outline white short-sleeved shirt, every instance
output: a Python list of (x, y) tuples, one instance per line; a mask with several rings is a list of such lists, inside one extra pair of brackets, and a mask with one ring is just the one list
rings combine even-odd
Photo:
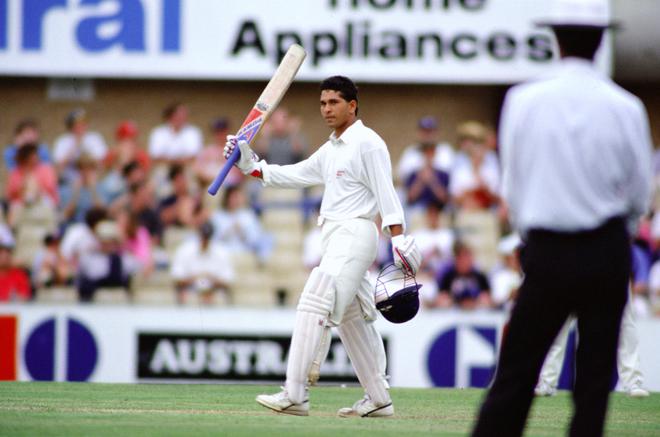
[(219, 281), (229, 284), (234, 281), (235, 274), (230, 254), (221, 244), (211, 241), (206, 251), (202, 252), (199, 238), (194, 238), (185, 241), (177, 248), (171, 266), (170, 273), (175, 280), (182, 280), (205, 275), (212, 277)]
[(53, 158), (55, 163), (59, 163), (75, 161), (83, 154), (90, 156), (98, 161), (104, 159), (107, 153), (107, 146), (101, 134), (97, 132), (86, 132), (78, 145), (76, 138), (72, 133), (67, 133), (60, 136), (55, 140), (54, 147)]
[[(454, 161), (454, 165), (451, 172), (449, 190), (453, 196), (459, 196), (468, 191), (475, 190), (478, 186), (478, 179), (471, 161), (464, 153), (458, 153)], [(478, 174), (491, 192), (498, 193), (500, 186), (500, 174), (498, 158), (494, 152), (490, 151), (486, 155), (481, 165), (478, 170)]]
[(202, 150), (203, 144), (203, 138), (200, 129), (192, 125), (186, 125), (178, 131), (174, 131), (169, 124), (164, 124), (153, 129), (150, 135), (148, 150), (151, 157), (155, 159), (182, 159), (193, 158)]

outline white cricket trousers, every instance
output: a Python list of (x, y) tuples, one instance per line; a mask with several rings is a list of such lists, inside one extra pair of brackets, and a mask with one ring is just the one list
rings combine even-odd
[[(640, 369), (640, 363), (638, 347), (638, 340), (631, 298), (629, 294), (629, 299), (624, 308), (621, 325), (620, 337), (617, 354), (617, 367), (622, 388), (626, 391), (635, 386), (641, 386), (643, 382), (643, 376)], [(539, 385), (544, 383), (550, 387), (557, 388), (566, 350), (567, 339), (575, 318), (571, 317), (565, 323), (550, 349), (547, 355), (539, 377)]]
[(303, 402), (308, 377), (313, 361), (322, 350), (322, 343), (329, 327), (338, 327), (340, 336), (362, 386), (377, 405), (390, 402), (385, 375), (385, 354), (382, 340), (373, 323), (377, 316), (375, 305), (373, 284), (369, 281), (367, 270), (375, 260), (378, 240), (378, 231), (372, 220), (358, 218), (339, 221), (325, 221), (322, 230), (322, 242), (323, 254), (320, 265), (312, 271), (299, 301), (287, 369), (287, 380), (285, 385), (290, 399), (295, 402)]

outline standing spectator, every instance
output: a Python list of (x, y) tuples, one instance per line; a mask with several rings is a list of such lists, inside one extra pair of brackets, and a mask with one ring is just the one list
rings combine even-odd
[(107, 152), (107, 147), (105, 141), (100, 133), (88, 130), (88, 120), (86, 111), (83, 109), (76, 109), (69, 113), (65, 120), (66, 132), (57, 138), (54, 144), (54, 160), (58, 173), (63, 180), (72, 179), (76, 172), (75, 165), (82, 154), (87, 155), (98, 163), (101, 163), (106, 156)]
[(53, 233), (49, 233), (44, 237), (43, 246), (35, 255), (32, 267), (32, 277), (35, 288), (39, 289), (47, 287), (68, 285), (72, 283), (73, 275), (71, 267), (63, 255), (60, 250), (60, 235)]
[(65, 225), (72, 223), (79, 223), (83, 221), (87, 212), (93, 207), (98, 207), (104, 205), (101, 186), (98, 183), (98, 163), (92, 158), (86, 155), (82, 155), (77, 162), (77, 174), (71, 181), (66, 183), (60, 187), (60, 191), (62, 219)]
[(121, 287), (132, 297), (130, 282), (132, 276), (138, 268), (134, 259), (122, 250), (122, 244), (120, 231), (116, 222), (109, 220), (102, 220), (93, 229), (93, 233), (96, 240), (94, 247), (79, 260), (79, 267), (76, 281), (80, 302), (91, 302), (97, 290), (103, 287)]
[(399, 182), (403, 184), (409, 180), (411, 174), (415, 173), (424, 166), (425, 160), (423, 150), (424, 148), (435, 147), (435, 152), (433, 155), (433, 169), (440, 170), (449, 173), (452, 169), (455, 152), (451, 145), (445, 142), (439, 142), (440, 131), (438, 120), (432, 116), (424, 116), (418, 120), (417, 138), (416, 142), (406, 147), (401, 156), (399, 162), (397, 169), (397, 175)]
[(214, 238), (221, 243), (232, 252), (253, 252), (261, 264), (265, 263), (269, 258), (273, 248), (273, 237), (264, 231), (257, 216), (247, 205), (245, 194), (241, 186), (231, 186), (226, 188), (220, 208), (212, 215), (211, 220), (215, 229)]
[(19, 121), (15, 128), (13, 143), (5, 147), (4, 156), (5, 164), (8, 171), (13, 170), (16, 166), (16, 154), (21, 147), (27, 144), (34, 144), (38, 145), (38, 155), (41, 162), (47, 164), (51, 163), (50, 153), (47, 145), (40, 142), (40, 133), (38, 121), (29, 118)]
[(8, 228), (2, 227), (0, 230), (0, 302), (27, 301), (31, 299), (31, 290), (29, 278), (26, 272), (22, 269), (14, 266), (12, 259), (12, 254), (14, 246), (14, 240), (12, 235)]
[(258, 149), (268, 163), (280, 165), (286, 165), (295, 163), (304, 158), (306, 145), (300, 133), (300, 121), (292, 117), (286, 108), (278, 108), (272, 114), (259, 140)]
[(230, 301), (229, 291), (234, 278), (234, 272), (230, 254), (219, 242), (213, 241), (212, 236), (214, 232), (212, 225), (207, 222), (198, 227), (198, 233), (197, 238), (185, 241), (176, 250), (171, 266), (171, 274), (176, 282), (177, 301), (181, 304), (186, 303), (187, 293), (197, 293), (204, 304), (211, 304), (216, 292), (224, 292)]
[(200, 194), (193, 194), (189, 186), (188, 181), (184, 172), (184, 167), (180, 165), (175, 165), (170, 168), (169, 174), (169, 178), (173, 191), (171, 195), (162, 200), (158, 208), (161, 222), (164, 227), (170, 226), (183, 227), (194, 227), (206, 221), (208, 217), (208, 213), (204, 208)]
[(459, 151), (456, 156), (450, 176), (450, 192), (455, 202), (459, 208), (474, 209), (484, 209), (497, 205), (499, 201), (498, 193), (500, 181), (500, 174), (498, 158), (494, 151), (490, 150), (486, 147), (487, 131), (481, 123), (471, 121), (462, 124), (458, 128)]
[(478, 308), (491, 306), (490, 288), (488, 280), (484, 273), (477, 269), (474, 263), (474, 257), (471, 247), (460, 241), (456, 241), (453, 248), (454, 260), (448, 267), (439, 271), (437, 277), (438, 295), (432, 306), (443, 308), (455, 305), (460, 308), (469, 310)]
[(36, 207), (45, 213), (52, 211), (58, 205), (59, 197), (57, 190), (57, 177), (54, 169), (51, 165), (40, 162), (37, 146), (33, 144), (27, 144), (18, 149), (16, 156), (16, 168), (10, 172), (7, 183), (6, 192), (9, 208), (8, 223), (13, 227), (19, 223), (22, 212), (26, 209)]
[(189, 112), (187, 106), (182, 103), (177, 102), (170, 105), (163, 110), (163, 118), (165, 123), (153, 129), (150, 135), (148, 149), (150, 157), (158, 163), (173, 164), (182, 164), (191, 161), (202, 149), (203, 141), (202, 134), (199, 128), (188, 123)]
[(449, 174), (443, 170), (434, 168), (434, 159), (437, 147), (432, 144), (426, 144), (422, 146), (422, 152), (424, 159), (424, 163), (422, 167), (411, 174), (406, 182), (407, 194), (407, 201), (408, 205), (413, 206), (425, 207), (433, 203), (437, 205), (442, 209), (449, 200), (448, 188), (449, 184)]
[[(197, 180), (205, 187), (209, 185), (215, 178), (226, 162), (226, 160), (223, 155), (223, 151), (227, 135), (231, 133), (229, 130), (230, 126), (228, 118), (222, 117), (213, 121), (211, 125), (212, 139), (212, 143), (205, 147), (197, 157), (193, 169)], [(240, 171), (236, 167), (232, 167), (223, 185), (237, 185), (243, 180), (243, 176)]]
[(500, 125), (500, 140), (504, 172), (502, 194), (509, 207), (512, 223), (527, 242), (522, 256), (525, 274), (510, 320), (507, 336), (500, 351), (495, 378), (482, 405), (473, 436), (522, 436), (533, 398), (535, 385), (546, 353), (569, 315), (577, 316), (579, 341), (577, 352), (575, 387), (573, 391), (574, 413), (570, 427), (570, 436), (602, 436), (615, 362), (623, 309), (626, 304), (631, 262), (630, 239), (627, 225), (634, 225), (649, 209), (651, 189), (651, 145), (647, 114), (641, 100), (621, 88), (595, 68), (593, 63), (605, 30), (612, 26), (608, 0), (563, 0), (553, 2), (551, 18), (543, 24), (551, 27), (559, 47), (560, 66), (549, 76), (510, 88), (505, 98)]

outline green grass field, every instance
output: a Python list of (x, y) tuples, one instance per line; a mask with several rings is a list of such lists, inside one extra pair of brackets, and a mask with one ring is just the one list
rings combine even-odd
[[(253, 400), (258, 393), (274, 391), (277, 387), (245, 385), (143, 385), (64, 383), (0, 383), (0, 435), (50, 436), (157, 435), (200, 435), (335, 436), (369, 435), (373, 436), (444, 435), (466, 435), (471, 428), (483, 391), (479, 390), (419, 389), (392, 389), (392, 396), (395, 401), (396, 419), (341, 419), (334, 416), (338, 408), (351, 405), (362, 394), (359, 388), (320, 387), (311, 390), (312, 409), (309, 417), (294, 417), (275, 414), (257, 405)], [(613, 394), (606, 432), (611, 436), (660, 436), (660, 394), (644, 399), (631, 399), (621, 394)], [(536, 399), (526, 435), (551, 436), (564, 435), (570, 411), (570, 399), (568, 393), (561, 393), (555, 397)]]

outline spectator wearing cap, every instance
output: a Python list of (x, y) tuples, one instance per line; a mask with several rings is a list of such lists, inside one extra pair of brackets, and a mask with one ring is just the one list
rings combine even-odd
[(200, 129), (188, 122), (189, 112), (188, 107), (182, 103), (176, 102), (166, 107), (163, 112), (163, 117), (164, 123), (152, 130), (150, 135), (148, 148), (149, 156), (158, 163), (173, 164), (182, 164), (192, 161), (202, 149), (203, 139)]
[(510, 310), (512, 304), (515, 299), (522, 280), (522, 272), (519, 260), (519, 253), (522, 242), (520, 238), (515, 232), (502, 238), (498, 243), (497, 250), (500, 257), (500, 264), (494, 268), (490, 278), (490, 283), (492, 286), (492, 299), (494, 307)]
[(17, 167), (12, 170), (9, 175), (6, 188), (6, 195), (9, 202), (9, 210), (8, 221), (11, 226), (16, 226), (20, 220), (21, 215), (24, 210), (34, 207), (42, 207), (46, 210), (52, 211), (59, 204), (59, 196), (57, 188), (57, 178), (55, 170), (51, 165), (41, 162), (38, 153), (38, 146), (34, 144), (27, 144), (19, 148), (16, 155), (16, 161)]
[(138, 264), (135, 259), (123, 250), (123, 244), (119, 227), (115, 221), (105, 219), (97, 223), (92, 230), (96, 243), (86, 255), (80, 259), (76, 282), (80, 302), (91, 302), (97, 290), (102, 287), (123, 288), (131, 298), (132, 297), (130, 282), (132, 276), (138, 269)]
[(457, 129), (459, 149), (450, 176), (450, 183), (449, 187), (450, 193), (459, 208), (474, 209), (484, 209), (496, 206), (499, 202), (498, 194), (500, 179), (499, 161), (494, 151), (488, 149), (486, 145), (487, 131), (483, 124), (473, 121), (469, 121), (460, 125)]
[(417, 140), (412, 144), (406, 147), (399, 160), (397, 171), (397, 178), (401, 184), (405, 184), (409, 179), (410, 175), (416, 172), (424, 166), (425, 161), (424, 148), (435, 148), (432, 165), (434, 169), (449, 173), (453, 164), (454, 154), (454, 150), (450, 144), (439, 141), (440, 133), (440, 129), (438, 121), (435, 117), (428, 115), (419, 119), (417, 125)]
[[(212, 136), (212, 142), (201, 151), (196, 160), (193, 169), (197, 180), (206, 188), (215, 178), (226, 162), (223, 152), (227, 135), (230, 134), (230, 125), (228, 117), (221, 117), (214, 120), (211, 124), (210, 128)], [(224, 182), (224, 186), (240, 184), (244, 177), (238, 168), (233, 166)]]
[(433, 306), (443, 308), (454, 306), (467, 310), (491, 307), (490, 286), (486, 275), (475, 266), (473, 252), (468, 245), (460, 241), (456, 241), (453, 248), (454, 261), (448, 267), (439, 271), (436, 278), (439, 292)]
[(76, 174), (76, 164), (81, 155), (86, 155), (100, 163), (105, 157), (107, 153), (107, 147), (104, 139), (100, 133), (88, 130), (88, 117), (85, 109), (75, 109), (67, 115), (65, 122), (66, 132), (58, 137), (55, 141), (54, 146), (53, 157), (59, 176), (65, 179), (70, 178)]
[(144, 172), (148, 173), (150, 171), (151, 161), (147, 152), (138, 146), (139, 131), (136, 123), (130, 120), (124, 120), (118, 124), (115, 133), (116, 144), (108, 153), (104, 161), (104, 165), (106, 169), (121, 169), (130, 162), (137, 161), (142, 168)]
[(229, 291), (234, 278), (234, 271), (230, 254), (221, 243), (213, 240), (214, 228), (209, 222), (200, 225), (197, 229), (197, 235), (193, 238), (185, 241), (177, 248), (171, 264), (171, 274), (175, 281), (178, 304), (185, 303), (189, 294), (197, 294), (202, 302), (206, 304), (213, 304), (214, 296), (219, 292), (224, 292), (226, 299), (230, 300)]
[(10, 230), (5, 226), (0, 226), (0, 302), (4, 302), (27, 301), (31, 299), (31, 289), (29, 277), (24, 270), (15, 266), (12, 259), (12, 255), (14, 247), (14, 240)]
[(5, 147), (4, 154), (4, 159), (7, 170), (10, 171), (16, 167), (16, 156), (19, 149), (26, 144), (38, 144), (38, 155), (41, 162), (47, 164), (51, 163), (50, 153), (47, 144), (40, 141), (40, 133), (39, 124), (36, 119), (27, 118), (18, 122), (15, 128), (13, 143)]

